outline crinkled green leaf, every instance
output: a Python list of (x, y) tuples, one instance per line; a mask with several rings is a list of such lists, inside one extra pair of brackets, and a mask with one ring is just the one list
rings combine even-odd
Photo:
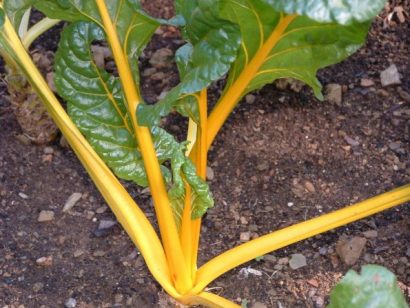
[[(139, 85), (139, 79), (138, 58), (144, 48), (151, 38), (153, 34), (159, 25), (158, 21), (150, 17), (140, 10), (140, 5), (138, 0), (119, 0), (117, 1), (106, 1), (109, 12), (115, 26), (121, 43), (128, 56), (129, 62), (132, 69), (135, 81)], [(36, 0), (34, 5), (38, 9), (51, 18), (67, 20), (68, 21), (87, 21), (94, 22), (103, 28), (102, 22), (95, 1), (81, 0), (62, 0), (58, 1), (50, 0)]]
[(121, 178), (133, 181), (139, 185), (146, 186), (147, 184), (143, 163), (135, 141), (134, 134), (124, 102), (120, 80), (111, 75), (104, 70), (98, 68), (92, 60), (90, 45), (94, 40), (105, 40), (105, 35), (101, 28), (95, 24), (84, 22), (77, 22), (66, 28), (63, 32), (55, 62), (55, 83), (60, 95), (68, 102), (68, 111), (70, 116), (95, 149), (111, 169)]
[[(240, 35), (239, 28), (231, 22), (224, 20), (219, 17), (219, 0), (208, 0), (204, 1), (194, 0), (179, 0), (176, 5), (178, 12), (185, 20), (185, 27), (183, 28), (184, 38), (188, 41), (187, 45), (183, 46), (177, 51), (176, 59), (180, 73), (180, 84), (171, 90), (166, 97), (154, 106), (141, 106), (138, 112), (139, 120), (143, 125), (151, 125), (157, 122), (161, 116), (166, 116), (174, 107), (186, 117), (191, 112), (196, 110), (196, 107), (188, 106), (196, 103), (195, 96), (185, 99), (188, 96), (198, 92), (207, 87), (214, 81), (219, 79), (226, 74), (235, 60), (240, 42)], [(194, 114), (193, 119), (198, 121), (198, 116)]]
[[(130, 180), (142, 186), (148, 185), (143, 161), (136, 142), (133, 128), (125, 104), (120, 79), (97, 67), (93, 61), (90, 46), (93, 41), (101, 41), (105, 39), (104, 30), (94, 23), (80, 21), (72, 24), (63, 31), (62, 36), (55, 60), (55, 83), (59, 93), (67, 102), (69, 115), (96, 151), (117, 176), (123, 179)], [(185, 195), (185, 181), (191, 184), (197, 203), (193, 202), (193, 206), (198, 205), (193, 214), (202, 213), (213, 204), (208, 185), (197, 176), (190, 160), (185, 156), (186, 146), (177, 142), (174, 137), (159, 127), (151, 127), (152, 134), (158, 159), (161, 164), (169, 162), (171, 166), (171, 173), (163, 164), (162, 169), (169, 187), (173, 202), (175, 216), (178, 224), (184, 206), (178, 200), (183, 199)]]
[(4, 0), (4, 9), (7, 14), (8, 17), (14, 28), (18, 30), (23, 16), (26, 11), (32, 6), (33, 0)]
[(405, 301), (405, 299), (399, 287), (398, 287), (395, 275), (385, 268), (377, 265), (368, 265), (363, 267), (360, 275), (353, 270), (350, 270), (342, 280), (336, 286), (332, 291), (330, 297), (330, 304), (327, 308), (343, 308), (347, 307), (352, 308), (366, 308), (370, 307), (375, 308), (407, 308), (408, 306)]
[(336, 22), (340, 24), (348, 24), (356, 22), (362, 22), (371, 20), (381, 11), (386, 3), (386, 0), (262, 0), (269, 4), (278, 11), (286, 12), (288, 14), (294, 14), (303, 15), (320, 22)]
[[(347, 26), (340, 25), (336, 23), (329, 23), (323, 24), (303, 16), (298, 16), (290, 24), (280, 38), (276, 45), (274, 45), (269, 54), (263, 61), (242, 95), (250, 92), (278, 79), (291, 77), (302, 81), (312, 87), (316, 96), (322, 99), (321, 86), (316, 77), (317, 71), (321, 68), (340, 62), (356, 51), (364, 42), (370, 23), (357, 23)], [(252, 60), (259, 55), (261, 49), (278, 25), (281, 14), (276, 11), (262, 0), (223, 0), (222, 15), (230, 21), (239, 25), (241, 30), (243, 42), (237, 60), (230, 71), (226, 89), (227, 89), (240, 78), (245, 69), (252, 64)]]
[(199, 177), (197, 175), (195, 167), (189, 158), (185, 156), (186, 148), (186, 144), (181, 144), (176, 141), (174, 137), (159, 127), (153, 126), (151, 129), (153, 136), (158, 157), (161, 162), (164, 160), (170, 161), (171, 165), (173, 181), (170, 185), (169, 195), (174, 209), (174, 213), (177, 224), (179, 227), (181, 221), (185, 195), (185, 182), (189, 184), (191, 188), (192, 219), (200, 218), (204, 214), (205, 214), (208, 208), (213, 207), (214, 203), (208, 184)]

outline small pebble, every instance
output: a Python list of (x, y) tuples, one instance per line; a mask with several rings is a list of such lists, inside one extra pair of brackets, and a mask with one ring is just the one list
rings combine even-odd
[(400, 75), (396, 66), (397, 65), (392, 64), (390, 67), (385, 70), (381, 72), (380, 77), (383, 88), (388, 86), (401, 84)]
[(55, 215), (53, 211), (46, 210), (42, 210), (44, 211), (41, 211), (38, 217), (37, 221), (40, 222), (46, 222), (53, 221), (55, 216)]
[(82, 197), (82, 193), (75, 192), (68, 198), (64, 206), (63, 211), (63, 212), (67, 212), (71, 210), (81, 198)]
[(48, 146), (43, 149), (44, 154), (52, 154), (54, 153), (54, 149), (51, 147)]
[(209, 181), (213, 181), (214, 179), (214, 172), (212, 168), (208, 166), (207, 165), (206, 172), (206, 177)]
[(362, 237), (355, 237), (350, 239), (346, 238), (341, 238), (338, 242), (336, 246), (336, 251), (340, 258), (345, 264), (350, 265), (354, 265), (359, 259), (365, 247), (367, 240)]
[(252, 308), (268, 308), (266, 307), (268, 306), (263, 303), (259, 302), (255, 302), (252, 306)]
[(316, 191), (315, 187), (314, 186), (310, 181), (306, 181), (305, 184), (306, 191), (307, 190), (311, 193), (315, 193)]
[(29, 198), (28, 195), (25, 194), (21, 192), (18, 194), (22, 199), (28, 199)]
[(370, 79), (364, 78), (362, 78), (360, 84), (363, 87), (370, 87), (375, 85), (374, 81)]
[(248, 96), (247, 94), (245, 98), (246, 102), (246, 103), (251, 104), (253, 104), (255, 102), (256, 98), (256, 96), (252, 94), (248, 94)]
[(350, 146), (355, 147), (359, 146), (361, 144), (358, 141), (346, 135), (344, 137), (345, 140)]
[(338, 84), (328, 84), (325, 91), (326, 93), (326, 100), (330, 102), (330, 103), (334, 103), (338, 105), (341, 105), (343, 100), (342, 92), (342, 86)]
[(266, 256), (265, 254), (263, 260), (268, 262), (275, 263), (276, 263), (277, 259), (276, 257), (270, 254), (267, 254)]
[(323, 247), (319, 249), (319, 254), (322, 255), (326, 255), (327, 253), (327, 248), (325, 247)]
[(265, 171), (269, 169), (269, 164), (267, 162), (263, 162), (257, 165), (257, 170), (260, 171)]
[(103, 237), (109, 235), (110, 233), (117, 224), (117, 222), (113, 220), (109, 219), (102, 219), (99, 223), (98, 227), (93, 231), (93, 234), (97, 237)]
[(289, 262), (289, 266), (294, 270), (301, 268), (307, 265), (306, 258), (304, 255), (300, 254), (293, 254)]
[(70, 298), (66, 300), (64, 304), (65, 308), (75, 308), (77, 304), (77, 303), (76, 299), (72, 298)]
[(285, 257), (284, 258), (280, 258), (278, 261), (278, 264), (283, 265), (287, 265), (289, 262), (289, 258)]
[(84, 253), (84, 251), (80, 249), (78, 249), (74, 251), (73, 255), (76, 259), (77, 258), (83, 255)]
[(36, 260), (36, 264), (40, 266), (47, 267), (52, 266), (53, 262), (53, 257), (51, 256), (46, 256), (48, 257), (43, 257), (39, 258)]
[(377, 238), (378, 234), (379, 233), (375, 230), (370, 230), (363, 232), (364, 237), (369, 238), (367, 239), (372, 239)]
[(251, 233), (249, 232), (242, 232), (240, 235), (240, 241), (243, 242), (247, 242), (249, 241), (251, 237)]
[(108, 209), (108, 207), (106, 206), (101, 206), (103, 207), (99, 207), (96, 211), (97, 214), (101, 214), (105, 213)]
[(94, 252), (93, 255), (95, 257), (101, 257), (105, 256), (106, 252), (105, 252), (101, 250), (98, 250)]
[(35, 282), (32, 288), (34, 292), (39, 292), (44, 286), (44, 284), (40, 282), (36, 283)]

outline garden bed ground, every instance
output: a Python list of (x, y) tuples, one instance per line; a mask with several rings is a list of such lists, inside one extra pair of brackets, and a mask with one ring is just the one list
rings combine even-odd
[[(393, 1), (374, 23), (366, 46), (347, 61), (320, 72), (319, 76), (324, 86), (333, 83), (343, 86), (343, 103), (318, 102), (306, 87), (299, 92), (289, 90), (281, 91), (271, 85), (251, 96), (238, 107), (222, 130), (210, 152), (210, 165), (215, 177), (210, 181), (216, 202), (215, 208), (209, 211), (203, 223), (200, 257), (200, 264), (240, 242), (241, 235), (255, 237), (345, 206), (410, 182), (410, 76), (410, 30), (409, 15), (403, 24), (395, 16), (391, 23), (383, 23), (387, 14), (400, 4), (408, 14), (410, 6), (408, 1)], [(78, 307), (158, 307), (164, 296), (161, 289), (148, 272), (144, 262), (123, 230), (117, 225), (107, 233), (96, 236), (95, 231), (100, 221), (115, 219), (71, 150), (61, 146), (59, 142), (46, 146), (36, 146), (22, 142), (20, 129), (10, 109), (3, 83), (1, 87), (0, 117), (0, 307), (62, 307), (69, 298), (75, 299)], [(262, 272), (261, 276), (239, 274), (240, 268), (231, 271), (210, 285), (212, 291), (239, 303), (247, 300), (250, 308), (258, 302), (270, 307), (323, 307), (327, 302), (330, 289), (350, 267), (342, 262), (334, 249), (342, 236), (368, 237), (365, 250), (353, 268), (359, 270), (361, 265), (372, 263), (385, 266), (398, 275), (400, 284), (408, 299), (410, 294), (410, 208), (407, 204), (277, 251), (260, 260), (244, 265)], [(154, 41), (146, 51), (142, 71), (149, 67), (148, 58), (156, 48), (175, 48), (181, 44), (177, 33), (166, 27), (156, 34)], [(166, 81), (145, 76), (144, 89), (146, 101), (154, 101), (169, 84), (175, 83), (176, 77), (171, 67)], [(402, 85), (382, 88), (379, 73), (394, 63), (402, 75)], [(147, 9), (165, 18), (173, 15), (168, 1), (156, 0), (147, 4)], [(126, 184), (132, 194), (152, 219), (153, 213), (148, 197), (139, 189)], [(285, 259), (296, 253), (304, 254), (308, 265), (294, 271), (290, 268)], [(69, 213), (62, 212), (66, 199), (75, 192), (82, 193), (82, 198)], [(173, 132), (181, 134), (186, 124), (177, 117), (165, 124)], [(43, 209), (53, 211), (55, 215), (53, 221), (40, 223), (36, 220)], [(36, 48), (54, 49), (56, 37), (48, 35), (50, 39), (37, 42)], [(35, 261), (42, 257), (51, 257), (52, 261), (40, 265)], [(362, 79), (372, 80), (375, 85), (363, 86)], [(217, 86), (212, 89), (212, 98), (219, 90)]]

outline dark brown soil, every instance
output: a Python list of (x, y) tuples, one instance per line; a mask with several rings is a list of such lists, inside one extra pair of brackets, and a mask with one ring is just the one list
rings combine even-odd
[[(344, 87), (343, 104), (317, 101), (306, 87), (301, 92), (281, 91), (272, 85), (256, 93), (254, 103), (244, 102), (236, 109), (212, 147), (209, 160), (215, 176), (211, 183), (217, 205), (204, 218), (200, 254), (200, 263), (240, 243), (240, 233), (249, 232), (254, 237), (340, 208), (410, 182), (410, 79), (408, 75), (410, 71), (410, 22), (400, 23), (397, 19), (383, 28), (383, 20), (395, 6), (401, 5), (410, 13), (409, 1), (395, 1), (374, 22), (367, 45), (345, 62), (321, 71), (319, 75), (323, 84), (337, 83)], [(101, 220), (114, 218), (73, 153), (58, 142), (47, 147), (25, 144), (1, 85), (0, 110), (0, 307), (62, 307), (67, 299), (74, 298), (78, 307), (157, 307), (162, 290), (149, 274), (143, 261), (122, 229), (118, 225), (100, 237), (93, 232)], [(240, 304), (246, 300), (251, 308), (257, 301), (269, 307), (323, 307), (327, 303), (330, 290), (350, 267), (343, 264), (334, 250), (341, 235), (364, 237), (365, 231), (376, 230), (376, 236), (367, 240), (365, 251), (353, 268), (359, 270), (362, 265), (370, 263), (383, 265), (397, 274), (400, 285), (409, 299), (410, 293), (410, 244), (409, 203), (374, 216), (277, 251), (259, 261), (254, 261), (242, 266), (261, 271), (264, 275), (244, 277), (236, 268), (208, 286), (215, 292)], [(148, 57), (158, 48), (174, 49), (182, 43), (173, 28), (163, 28), (146, 51), (142, 63), (143, 69), (149, 67)], [(155, 101), (163, 90), (177, 81), (170, 67), (168, 84), (160, 83), (147, 76), (144, 81), (144, 91), (147, 101)], [(379, 74), (393, 62), (402, 74), (402, 85), (382, 89)], [(147, 9), (158, 16), (172, 17), (171, 0), (146, 1)], [(149, 199), (140, 189), (126, 183), (127, 188), (152, 219), (153, 213)], [(304, 254), (308, 266), (293, 271), (282, 259), (296, 253)], [(61, 212), (65, 202), (74, 191), (82, 193), (83, 197), (69, 213)], [(55, 218), (52, 222), (40, 223), (36, 219), (42, 210), (54, 210)], [(183, 133), (184, 126), (179, 118), (168, 120), (169, 129), (177, 134)], [(52, 265), (42, 267), (36, 263), (37, 258), (52, 256)], [(372, 79), (376, 85), (369, 87), (361, 86), (361, 78)], [(359, 142), (357, 146), (348, 145), (347, 136)], [(35, 46), (54, 49), (55, 43)], [(219, 88), (214, 87), (213, 96)]]

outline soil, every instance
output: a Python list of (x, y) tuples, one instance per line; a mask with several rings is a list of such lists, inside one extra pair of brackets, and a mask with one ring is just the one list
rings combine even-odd
[[(384, 19), (399, 4), (410, 13), (409, 1), (391, 1), (373, 24), (366, 46), (346, 61), (321, 71), (318, 76), (324, 85), (337, 84), (343, 86), (343, 103), (317, 102), (309, 89), (280, 91), (273, 85), (267, 86), (243, 102), (234, 112), (222, 130), (211, 150), (209, 161), (215, 177), (210, 181), (216, 203), (204, 219), (199, 264), (222, 252), (241, 243), (240, 236), (244, 231), (255, 237), (340, 208), (410, 182), (410, 76), (410, 30), (409, 15), (403, 24), (395, 16), (389, 24)], [(35, 146), (26, 142), (7, 101), (4, 84), (1, 84), (0, 108), (0, 307), (62, 307), (69, 298), (75, 299), (78, 307), (158, 307), (164, 292), (150, 275), (142, 259), (125, 233), (118, 224), (103, 234), (95, 232), (100, 221), (115, 219), (72, 151), (57, 141), (51, 145)], [(351, 267), (356, 270), (368, 263), (383, 265), (395, 273), (406, 296), (410, 299), (410, 206), (406, 204), (279, 250), (227, 273), (208, 286), (215, 292), (240, 304), (248, 301), (248, 307), (261, 303), (268, 307), (324, 307), (328, 302), (330, 290)], [(368, 237), (365, 250), (353, 266), (344, 265), (336, 253), (336, 245), (343, 236)], [(176, 49), (181, 43), (178, 32), (167, 26), (158, 31), (141, 62), (143, 70), (150, 67), (149, 56), (159, 48)], [(155, 101), (162, 91), (177, 81), (174, 67), (164, 71), (170, 76), (165, 83), (145, 76), (143, 87), (146, 101)], [(382, 88), (379, 73), (394, 63), (402, 75), (402, 85)], [(157, 16), (169, 18), (174, 14), (169, 0), (145, 1), (146, 9)], [(140, 188), (123, 183), (152, 220), (154, 215), (149, 199)], [(293, 271), (285, 259), (296, 253), (304, 254), (308, 265)], [(54, 50), (58, 31), (40, 39), (34, 47)], [(176, 134), (181, 136), (187, 124), (179, 118), (172, 117), (165, 125)], [(83, 195), (71, 211), (62, 212), (65, 202), (76, 191)], [(51, 222), (37, 222), (38, 216), (42, 210), (54, 211), (55, 217)], [(260, 271), (263, 276), (251, 275), (245, 277), (239, 270), (246, 267)], [(366, 88), (360, 84), (363, 78), (372, 80), (374, 85)], [(216, 84), (211, 93), (211, 99), (221, 90)], [(40, 257), (51, 257), (51, 262), (39, 262)]]

